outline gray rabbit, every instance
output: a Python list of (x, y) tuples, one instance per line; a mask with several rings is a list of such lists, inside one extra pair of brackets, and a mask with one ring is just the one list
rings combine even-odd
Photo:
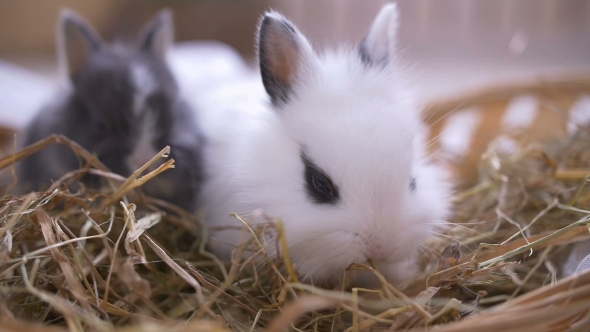
[[(61, 11), (57, 33), (59, 65), (67, 72), (69, 86), (39, 112), (19, 139), (21, 146), (26, 146), (53, 134), (61, 134), (75, 141), (97, 156), (113, 172), (127, 176), (157, 154), (166, 145), (171, 147), (170, 158), (175, 159), (175, 168), (166, 171), (144, 185), (143, 191), (152, 196), (163, 199), (188, 210), (193, 210), (195, 197), (202, 181), (201, 159), (200, 155), (202, 140), (193, 110), (181, 96), (176, 80), (166, 62), (166, 52), (174, 38), (172, 14), (169, 10), (162, 10), (143, 30), (135, 43), (105, 43), (88, 22), (73, 11), (66, 9)], [(54, 145), (17, 163), (19, 191), (42, 190), (69, 171), (79, 169), (84, 163), (67, 147)], [(88, 186), (96, 186), (99, 179), (88, 175), (83, 179)]]

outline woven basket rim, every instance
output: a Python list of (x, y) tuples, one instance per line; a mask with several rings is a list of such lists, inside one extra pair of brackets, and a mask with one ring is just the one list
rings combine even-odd
[(546, 73), (530, 75), (520, 79), (512, 79), (496, 81), (492, 83), (486, 84), (473, 89), (468, 89), (464, 92), (445, 97), (436, 98), (426, 102), (424, 107), (425, 113), (429, 115), (429, 121), (435, 121), (440, 117), (445, 115), (460, 108), (470, 107), (479, 104), (487, 103), (505, 100), (516, 95), (540, 93), (549, 90), (553, 91), (557, 90), (586, 91), (590, 92), (590, 69), (588, 70), (582, 70), (553, 73)]

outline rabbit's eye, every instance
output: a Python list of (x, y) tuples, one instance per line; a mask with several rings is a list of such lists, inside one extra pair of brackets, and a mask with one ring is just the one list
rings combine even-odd
[(316, 203), (321, 204), (336, 204), (339, 199), (339, 194), (337, 186), (333, 184), (330, 178), (315, 165), (306, 155), (302, 154), (302, 159), (304, 163), (305, 167), (304, 175), (306, 183), (306, 190), (311, 199)]
[(315, 189), (319, 192), (320, 192), (326, 196), (333, 196), (334, 194), (334, 187), (331, 181), (323, 175), (317, 171), (312, 173), (312, 183)]

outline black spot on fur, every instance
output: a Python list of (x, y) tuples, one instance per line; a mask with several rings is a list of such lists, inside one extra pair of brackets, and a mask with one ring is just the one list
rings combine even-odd
[(304, 175), (306, 191), (311, 200), (317, 204), (326, 204), (335, 205), (340, 199), (338, 186), (336, 186), (325, 172), (320, 169), (317, 165), (310, 160), (304, 152), (301, 152), (301, 158), (305, 167)]
[(296, 34), (296, 30), (293, 26), (293, 25), (286, 21), (283, 21), (282, 23), (287, 30), (292, 34)]
[(366, 36), (361, 42), (358, 48), (358, 54), (361, 61), (366, 67), (381, 67), (381, 68), (386, 66), (388, 62), (387, 58), (379, 59), (375, 59), (370, 56), (367, 50), (366, 45)]
[[(144, 52), (149, 52), (152, 47), (152, 45), (154, 42), (156, 32), (157, 31), (153, 30), (148, 32), (147, 33), (143, 42), (140, 46), (140, 50)], [(162, 23), (158, 24), (161, 25), (161, 24)]]
[(370, 57), (367, 52), (365, 44), (365, 39), (363, 39), (360, 44), (359, 48), (358, 49), (358, 54), (360, 58), (361, 62), (367, 66), (372, 65), (372, 62)]
[(411, 177), (409, 186), (410, 190), (410, 191), (414, 192), (416, 190), (417, 182), (416, 184), (416, 179), (415, 177)]

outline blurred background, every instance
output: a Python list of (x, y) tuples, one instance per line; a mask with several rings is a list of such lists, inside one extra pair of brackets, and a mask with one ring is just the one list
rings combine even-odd
[[(412, 78), (424, 99), (446, 96), (491, 82), (508, 80), (548, 72), (576, 71), (590, 68), (590, 0), (398, 0), (401, 13), (400, 46), (405, 58), (412, 67)], [(53, 79), (56, 74), (54, 34), (56, 21), (60, 7), (70, 7), (86, 17), (106, 39), (111, 39), (116, 33), (133, 34), (161, 8), (170, 7), (175, 13), (176, 36), (178, 41), (212, 39), (228, 43), (249, 60), (253, 57), (254, 32), (259, 15), (269, 8), (280, 10), (288, 17), (317, 45), (339, 41), (358, 42), (365, 34), (369, 25), (385, 0), (115, 0), (88, 1), (67, 0), (1, 0), (0, 5), (0, 60), (10, 61)]]

